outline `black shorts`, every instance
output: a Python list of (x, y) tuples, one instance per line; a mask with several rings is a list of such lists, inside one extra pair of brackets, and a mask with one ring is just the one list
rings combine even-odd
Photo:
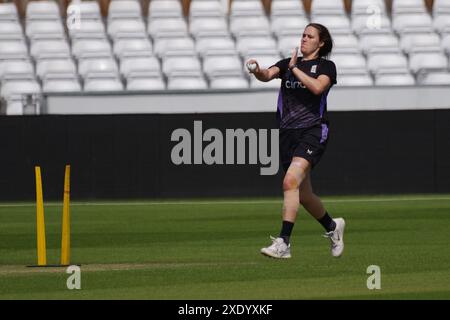
[(328, 140), (328, 126), (325, 124), (321, 124), (308, 128), (290, 129), (280, 129), (280, 146), (279, 146), (281, 162), (285, 173), (289, 167), (293, 157), (300, 157), (305, 159), (310, 162), (312, 169), (319, 162), (322, 156), (325, 151)]

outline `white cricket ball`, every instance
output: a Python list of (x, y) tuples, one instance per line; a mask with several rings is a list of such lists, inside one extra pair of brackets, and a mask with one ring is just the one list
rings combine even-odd
[(251, 63), (247, 64), (247, 67), (249, 71), (255, 71), (257, 67), (257, 64), (255, 63)]

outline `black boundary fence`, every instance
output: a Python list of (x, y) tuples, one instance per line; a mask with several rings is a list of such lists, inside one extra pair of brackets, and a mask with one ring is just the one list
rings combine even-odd
[[(218, 114), (165, 114), (60, 116), (56, 115), (32, 116), (0, 116), (0, 201), (35, 200), (34, 165), (41, 166), (45, 199), (62, 199), (65, 164), (71, 164), (71, 197), (76, 200), (99, 199), (127, 199), (203, 197), (246, 197), (281, 196), (282, 169), (275, 175), (260, 175), (261, 164), (209, 165), (205, 164), (175, 165), (171, 159), (171, 150), (179, 142), (171, 141), (172, 132), (179, 128), (188, 129), (194, 141), (194, 121), (201, 121), (203, 131), (214, 127), (225, 134), (225, 129), (276, 129), (276, 121), (273, 113), (222, 113)], [(319, 164), (313, 172), (313, 187), (319, 195), (365, 194), (442, 193), (450, 192), (450, 110), (417, 110), (413, 111), (364, 111), (330, 112), (330, 138), (327, 151)], [(204, 148), (210, 142), (203, 142)]]

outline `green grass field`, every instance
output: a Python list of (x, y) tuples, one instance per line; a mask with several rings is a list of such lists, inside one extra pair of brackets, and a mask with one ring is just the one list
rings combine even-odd
[[(252, 299), (450, 299), (450, 195), (412, 195), (408, 196), (352, 197), (323, 197), (327, 210), (335, 217), (343, 216), (347, 222), (344, 254), (339, 260), (330, 256), (328, 240), (322, 237), (323, 228), (302, 209), (292, 237), (292, 259), (282, 261), (263, 257), (258, 250), (270, 243), (269, 234), (277, 236), (281, 224), (280, 217), (281, 199), (213, 200), (71, 203), (72, 244), (72, 263), (81, 264), (81, 290), (67, 290), (66, 283), (68, 276), (63, 268), (27, 268), (26, 265), (36, 264), (35, 204), (0, 204), (0, 299)], [(45, 210), (47, 237), (47, 259), (49, 264), (58, 264), (60, 251), (62, 203), (46, 203)], [(369, 275), (366, 271), (369, 265), (378, 265), (381, 269), (381, 290), (369, 290), (365, 284)]]

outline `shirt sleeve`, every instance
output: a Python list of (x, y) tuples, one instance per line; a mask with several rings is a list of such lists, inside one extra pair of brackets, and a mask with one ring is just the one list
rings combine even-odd
[(329, 60), (324, 60), (319, 66), (318, 71), (318, 75), (327, 75), (330, 79), (332, 85), (337, 83), (337, 74), (336, 67), (333, 61)]
[(271, 66), (271, 67), (274, 66), (278, 67), (280, 70), (278, 77), (278, 78), (282, 78), (285, 73), (286, 73), (288, 69), (289, 61), (291, 59), (284, 59), (277, 62), (277, 63)]

